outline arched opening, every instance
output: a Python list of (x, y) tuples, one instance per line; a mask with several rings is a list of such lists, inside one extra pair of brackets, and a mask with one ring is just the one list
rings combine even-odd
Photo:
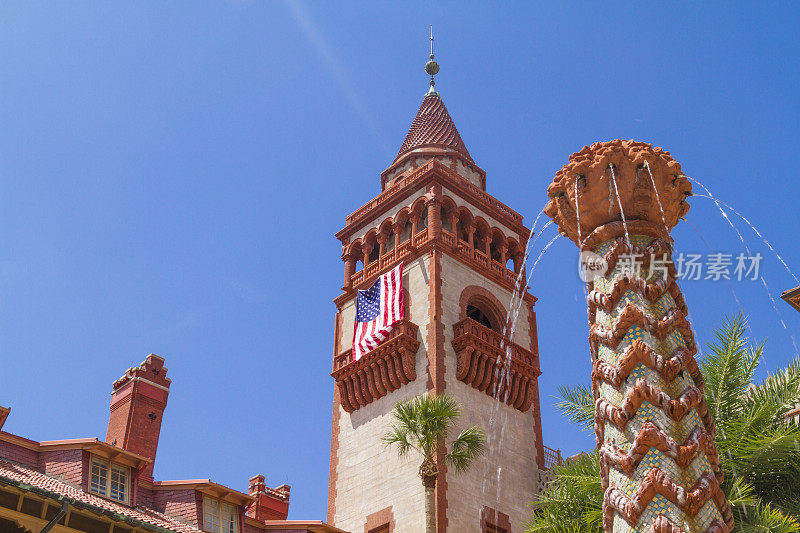
[(411, 235), (411, 224), (407, 221), (405, 221), (402, 226), (400, 233), (400, 242), (404, 242), (410, 239)]
[(452, 226), (450, 216), (447, 212), (443, 205), (440, 210), (440, 216), (441, 224), (442, 228), (452, 233)]
[(466, 313), (467, 317), (492, 330), (497, 332), (497, 326), (481, 306), (478, 305), (468, 304), (466, 308)]
[(390, 230), (387, 236), (387, 240), (385, 246), (386, 251), (388, 252), (394, 250), (395, 246), (396, 238), (395, 234), (393, 230)]
[(459, 240), (463, 242), (468, 242), (468, 238), (464, 225), (460, 219), (457, 222), (456, 226), (456, 230), (457, 234)]
[(492, 260), (499, 262), (501, 262), (502, 258), (501, 253), (499, 249), (495, 244), (493, 240), (491, 243), (490, 241), (490, 256)]
[(427, 208), (423, 208), (420, 215), (419, 230), (423, 229), (428, 227), (428, 210)]
[(474, 237), (474, 248), (483, 254), (487, 253), (486, 252), (486, 247), (489, 236), (487, 229), (482, 227), (477, 227)]
[(371, 246), (371, 249), (368, 256), (368, 263), (371, 263), (370, 264), (379, 259), (380, 251), (379, 246), (377, 242), (373, 242)]

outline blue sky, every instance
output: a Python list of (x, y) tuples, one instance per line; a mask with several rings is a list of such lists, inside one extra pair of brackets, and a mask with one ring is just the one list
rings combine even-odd
[[(425, 92), (429, 23), (435, 28), (439, 90), (473, 158), (487, 173), (487, 190), (532, 221), (546, 200), (545, 188), (572, 152), (599, 139), (634, 138), (665, 147), (695, 177), (753, 221), (790, 264), (800, 267), (797, 165), (800, 58), (796, 35), (799, 8), (793, 3), (714, 3), (669, 5), (617, 3), (345, 3), (221, 2), (53, 3), (22, 2), (0, 4), (0, 331), (0, 404), (14, 409), (4, 429), (39, 440), (105, 435), (111, 382), (152, 351), (165, 357), (172, 383), (155, 472), (159, 479), (208, 478), (245, 491), (248, 477), (263, 471), (269, 485), (292, 484), (291, 518), (325, 518), (332, 390), (330, 371), (334, 306), (343, 271), (336, 233), (347, 215), (379, 192), (379, 173), (392, 161)], [(560, 238), (543, 257), (530, 281), (538, 305), (544, 443), (569, 454), (594, 446), (592, 437), (564, 421), (553, 408), (556, 387), (589, 380), (585, 291), (575, 274), (576, 248)], [(780, 299), (776, 303), (786, 330), (760, 282), (734, 282), (755, 338), (767, 341), (765, 372), (792, 357), (800, 315)], [(706, 342), (722, 316), (739, 311), (728, 283), (687, 280), (682, 284), (699, 338)], [(693, 197), (688, 218), (714, 251), (736, 254), (745, 250), (710, 200)], [(798, 284), (741, 223), (749, 247), (764, 254), (763, 273), (774, 296)], [(705, 253), (709, 250), (691, 225), (682, 222), (673, 233), (677, 252)], [(534, 253), (555, 234), (552, 226), (544, 232)]]

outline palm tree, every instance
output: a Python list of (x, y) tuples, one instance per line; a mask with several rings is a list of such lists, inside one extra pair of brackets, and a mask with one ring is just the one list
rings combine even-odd
[[(718, 425), (715, 441), (722, 458), (725, 480), (722, 487), (734, 512), (736, 532), (800, 532), (800, 426), (784, 417), (800, 400), (800, 361), (795, 359), (786, 368), (757, 384), (753, 383), (755, 371), (763, 357), (763, 344), (750, 345), (745, 335), (746, 321), (739, 316), (725, 321), (716, 332), (717, 341), (711, 344), (701, 366), (705, 381), (704, 398)], [(578, 456), (553, 469), (553, 482), (533, 502), (534, 514), (525, 525), (529, 533), (544, 531), (602, 532), (602, 506), (603, 496), (597, 452)], [(592, 429), (595, 410), (591, 390), (583, 386), (561, 388), (558, 407), (574, 422), (588, 429)]]
[[(391, 430), (384, 435), (383, 440), (387, 446), (396, 445), (399, 457), (406, 457), (414, 449), (424, 457), (418, 472), (425, 490), (426, 532), (436, 533), (435, 506), (435, 486), (438, 473), (437, 454), (448, 432), (460, 415), (460, 407), (457, 401), (448, 395), (431, 396), (426, 393), (406, 401), (397, 403), (393, 411), (394, 423)], [(451, 445), (451, 451), (445, 455), (445, 462), (457, 473), (465, 473), (485, 448), (485, 433), (479, 426), (471, 426), (461, 432)]]

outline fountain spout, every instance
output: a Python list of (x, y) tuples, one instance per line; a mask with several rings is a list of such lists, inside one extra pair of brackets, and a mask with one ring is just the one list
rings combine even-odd
[[(549, 203), (545, 209), (562, 233), (579, 245), (583, 256), (593, 256), (603, 268), (587, 279), (592, 367), (591, 379), (595, 402), (595, 430), (604, 490), (603, 523), (606, 532), (642, 532), (729, 533), (733, 527), (732, 513), (720, 485), (724, 479), (713, 437), (716, 428), (703, 398), (703, 379), (694, 357), (696, 348), (685, 302), (675, 279), (677, 274), (671, 261), (672, 239), (668, 233), (690, 209), (684, 198), (691, 194), (691, 185), (670, 153), (641, 142), (616, 140), (593, 144), (572, 155), (548, 188)], [(580, 218), (571, 206), (580, 204)], [(583, 179), (579, 189), (577, 175)]]

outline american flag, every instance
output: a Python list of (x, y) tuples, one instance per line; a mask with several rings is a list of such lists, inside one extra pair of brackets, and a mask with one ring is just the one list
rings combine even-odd
[(389, 272), (381, 275), (369, 289), (358, 291), (357, 297), (354, 336), (352, 352), (354, 361), (358, 360), (365, 354), (379, 345), (388, 335), (395, 323), (404, 318), (402, 273), (404, 265), (400, 264)]

